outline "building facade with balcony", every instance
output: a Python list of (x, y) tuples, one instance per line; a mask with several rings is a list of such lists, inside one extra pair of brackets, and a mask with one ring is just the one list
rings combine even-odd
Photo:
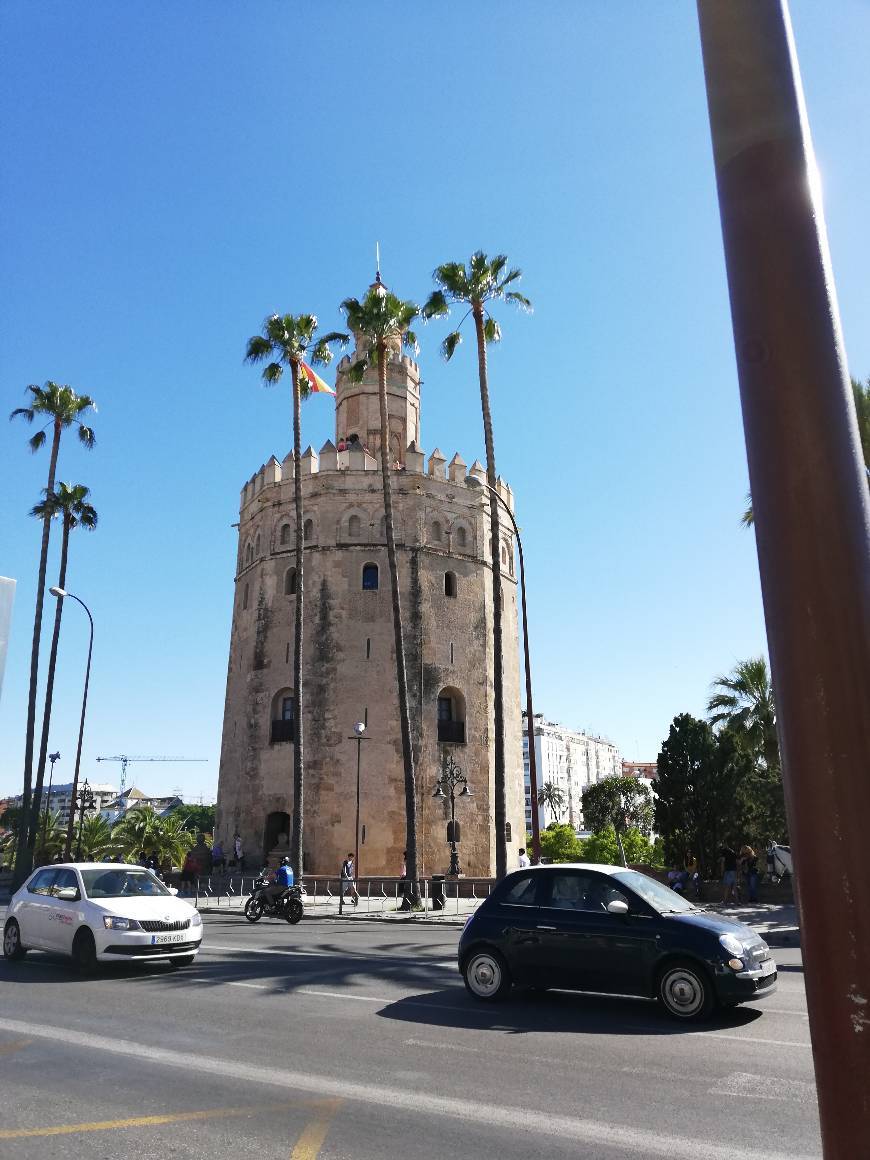
[[(588, 786), (605, 778), (622, 774), (622, 760), (618, 749), (608, 738), (576, 730), (548, 720), (541, 714), (534, 714), (534, 734), (538, 788), (550, 783), (561, 792), (561, 805), (543, 804), (539, 805), (539, 822), (541, 829), (553, 822), (570, 824), (578, 833), (583, 831), (582, 794)], [(525, 786), (526, 831), (531, 832), (532, 809), (528, 750), (527, 717), (524, 711), (522, 715), (523, 736), (522, 740)]]
[[(461, 865), (468, 875), (489, 875), (495, 867), (492, 594), (492, 549), (501, 553), (508, 839), (515, 846), (524, 842), (515, 546), (505, 513), (497, 546), (490, 543), (488, 494), (466, 479), (486, 481), (482, 465), (420, 450), (420, 368), (396, 346), (388, 352), (387, 383), (394, 517), (418, 797), (418, 834), (421, 873), (445, 873), (449, 863), (447, 828), (449, 804), (432, 796), (448, 751), (465, 772), (474, 794), (461, 805)], [(354, 723), (362, 720), (359, 873), (400, 875), (405, 843), (405, 800), (395, 672), (394, 639), (381, 480), (377, 372), (370, 369), (359, 384), (348, 375), (357, 353), (337, 364), (335, 441), (302, 455), (305, 618), (303, 665), (305, 793), (304, 843), (307, 872), (336, 874), (355, 837), (357, 746), (352, 740)], [(291, 831), (294, 712), (292, 685), (296, 588), (292, 453), (282, 461), (272, 457), (242, 489), (215, 834), (228, 850), (237, 831), (251, 859), (284, 847)], [(499, 480), (499, 495), (512, 507), (512, 490)]]

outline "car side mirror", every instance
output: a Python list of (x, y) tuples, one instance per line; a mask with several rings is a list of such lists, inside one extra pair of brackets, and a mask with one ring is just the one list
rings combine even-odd
[(168, 889), (170, 894), (174, 896), (177, 896), (179, 892), (177, 887), (169, 887)]
[(58, 900), (65, 901), (77, 901), (81, 898), (79, 891), (76, 887), (66, 887), (58, 890), (56, 896)]
[(607, 904), (607, 911), (612, 914), (619, 915), (626, 915), (629, 913), (629, 909), (628, 905), (625, 901), (614, 899)]

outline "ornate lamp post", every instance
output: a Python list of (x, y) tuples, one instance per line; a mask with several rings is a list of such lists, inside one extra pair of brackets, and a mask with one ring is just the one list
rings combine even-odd
[(87, 780), (85, 780), (78, 794), (73, 800), (73, 806), (78, 808), (79, 816), (78, 837), (77, 842), (76, 861), (81, 861), (82, 828), (86, 810), (94, 808), (95, 800)]
[(46, 798), (43, 819), (43, 834), (42, 839), (43, 857), (46, 843), (48, 817), (50, 808), (52, 787), (53, 783), (53, 775), (55, 764), (61, 757), (60, 751), (57, 751), (48, 755), (50, 764), (50, 774), (48, 792)]
[[(449, 796), (451, 812), (450, 843), (451, 849), (449, 873), (449, 877), (458, 877), (461, 873), (456, 842), (455, 796), (466, 797), (474, 796), (460, 767), (455, 763), (452, 754), (448, 754), (444, 767), (444, 771), (436, 784), (436, 788), (432, 796), (443, 799)], [(455, 790), (459, 785), (463, 786), (457, 796)]]

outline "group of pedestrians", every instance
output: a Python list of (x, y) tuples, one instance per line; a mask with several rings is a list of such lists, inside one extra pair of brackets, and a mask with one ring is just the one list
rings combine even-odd
[(742, 883), (745, 888), (746, 902), (750, 904), (758, 903), (758, 886), (759, 882), (758, 857), (750, 845), (743, 845), (738, 852), (726, 844), (719, 851), (719, 859), (722, 876), (723, 892), (722, 905), (737, 905), (741, 902), (740, 888)]

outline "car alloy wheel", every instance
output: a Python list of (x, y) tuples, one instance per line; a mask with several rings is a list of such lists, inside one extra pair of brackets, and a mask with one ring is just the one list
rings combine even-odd
[(698, 1020), (707, 1017), (712, 1011), (714, 1004), (714, 998), (711, 985), (705, 977), (701, 968), (689, 963), (674, 963), (665, 968), (660, 977), (658, 991), (661, 1002), (671, 1016), (684, 1020)]
[(260, 899), (253, 898), (248, 900), (245, 907), (244, 913), (247, 920), (252, 923), (259, 921), (263, 914), (264, 910), (263, 904)]
[(96, 947), (93, 935), (88, 928), (83, 928), (76, 935), (73, 944), (72, 953), (75, 964), (79, 972), (83, 974), (91, 974), (97, 969), (97, 958)]
[(14, 919), (10, 919), (7, 923), (4, 930), (3, 947), (4, 956), (7, 960), (12, 961), (22, 959), (26, 952), (25, 949), (21, 944), (20, 931), (18, 924)]
[(471, 953), (466, 963), (463, 972), (466, 987), (476, 998), (493, 1001), (503, 998), (511, 988), (511, 981), (505, 961), (497, 951), (486, 949)]

